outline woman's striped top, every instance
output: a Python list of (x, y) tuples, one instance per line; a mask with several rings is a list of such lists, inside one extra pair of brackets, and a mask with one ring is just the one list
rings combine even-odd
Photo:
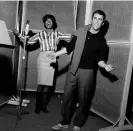
[[(54, 30), (53, 30), (49, 33), (47, 33), (47, 31), (45, 29), (41, 31), (36, 34), (28, 39), (27, 43), (30, 44), (35, 44), (39, 39), (40, 46), (40, 50), (43, 51), (55, 51), (57, 50), (57, 46), (60, 40), (64, 40), (69, 42), (71, 38), (71, 34), (64, 34), (58, 31)], [(22, 41), (24, 40), (24, 36), (21, 35), (20, 37)]]

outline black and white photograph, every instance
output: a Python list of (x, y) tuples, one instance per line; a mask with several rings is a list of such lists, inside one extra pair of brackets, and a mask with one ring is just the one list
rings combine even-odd
[(133, 0), (0, 0), (0, 131), (133, 131), (133, 55)]

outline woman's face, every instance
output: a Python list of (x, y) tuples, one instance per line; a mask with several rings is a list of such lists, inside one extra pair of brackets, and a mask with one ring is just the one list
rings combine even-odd
[(52, 19), (50, 18), (49, 18), (45, 21), (45, 25), (46, 29), (52, 29), (53, 23)]

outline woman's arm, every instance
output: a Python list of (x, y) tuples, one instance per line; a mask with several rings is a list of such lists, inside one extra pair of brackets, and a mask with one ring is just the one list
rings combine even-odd
[(72, 34), (71, 36), (71, 34), (67, 34), (59, 32), (57, 32), (58, 34), (58, 39), (60, 40), (64, 40), (68, 42), (70, 42)]
[(13, 31), (14, 35), (18, 37), (22, 42), (25, 42), (25, 38), (26, 37), (27, 41), (27, 44), (33, 45), (35, 43), (39, 40), (40, 40), (39, 33), (34, 34), (33, 36), (28, 36), (30, 35), (26, 36), (25, 36), (21, 33), (21, 34), (17, 31), (19, 30), (13, 29)]
[(75, 36), (73, 36), (70, 42), (70, 43), (67, 44), (66, 47), (64, 47), (60, 50), (55, 53), (52, 53), (48, 55), (50, 59), (51, 58), (52, 59), (67, 53), (68, 55), (74, 50), (77, 37)]
[[(27, 44), (25, 45), (25, 49), (28, 51), (32, 51), (37, 49), (40, 48), (39, 40), (38, 40), (34, 43), (36, 44)], [(16, 38), (20, 45), (24, 48), (24, 44), (26, 42), (22, 40), (24, 40), (23, 37), (25, 36), (21, 37), (22, 35), (15, 29), (14, 28), (13, 32), (16, 37)], [(28, 36), (29, 37), (31, 37), (35, 35), (37, 33), (35, 33), (30, 30), (29, 29)]]

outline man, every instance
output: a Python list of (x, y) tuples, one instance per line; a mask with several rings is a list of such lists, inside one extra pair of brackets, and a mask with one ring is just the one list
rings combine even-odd
[[(70, 41), (71, 35), (69, 34), (64, 34), (56, 30), (57, 28), (57, 24), (56, 19), (53, 15), (49, 14), (45, 14), (47, 15), (43, 16), (42, 21), (44, 25), (44, 27), (41, 31), (30, 37), (30, 35), (28, 38), (26, 48), (27, 50), (34, 46), (36, 49), (40, 48), (40, 52), (37, 59), (37, 83), (38, 85), (36, 95), (36, 100), (35, 113), (39, 115), (42, 110), (44, 113), (48, 113), (47, 106), (53, 94), (54, 90), (54, 86), (55, 70), (54, 66), (52, 66), (56, 64), (56, 57), (55, 59), (51, 59), (48, 57), (47, 57), (49, 53), (56, 52), (57, 50), (57, 46), (60, 40)], [(14, 34), (22, 41), (24, 40), (24, 36), (20, 34), (19, 33), (18, 31), (14, 29)], [(21, 42), (20, 44), (22, 44)]]
[[(103, 68), (108, 72), (112, 71), (113, 69), (112, 65), (108, 64), (106, 64), (107, 51), (108, 47), (106, 43), (106, 41), (103, 34), (100, 34), (100, 29), (104, 23), (106, 16), (104, 12), (100, 10), (96, 10), (92, 15), (92, 24), (90, 25), (85, 26), (76, 31), (73, 35), (72, 39), (70, 43), (67, 47), (53, 54), (49, 55), (49, 57), (54, 58), (61, 55), (66, 53), (70, 54), (73, 50), (73, 53), (69, 69), (68, 71), (64, 89), (64, 94), (62, 108), (61, 112), (62, 116), (62, 119), (59, 124), (56, 125), (52, 127), (52, 129), (57, 130), (68, 128), (68, 124), (69, 125), (74, 114), (75, 112), (74, 125), (73, 130), (76, 131), (81, 131), (81, 127), (83, 127), (88, 117), (92, 99), (92, 92), (95, 87), (94, 88), (95, 73), (97, 69), (98, 66)], [(76, 107), (78, 101), (78, 107)]]

